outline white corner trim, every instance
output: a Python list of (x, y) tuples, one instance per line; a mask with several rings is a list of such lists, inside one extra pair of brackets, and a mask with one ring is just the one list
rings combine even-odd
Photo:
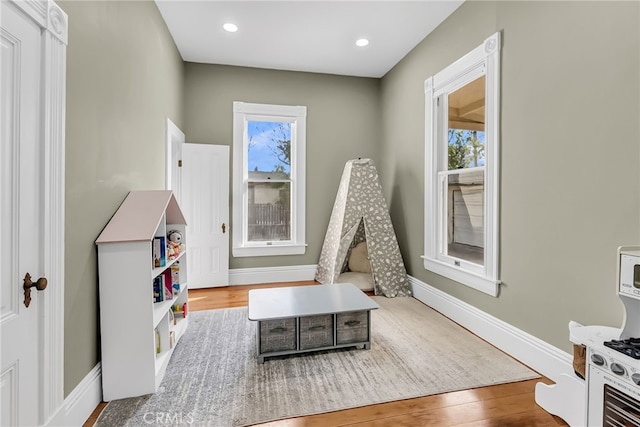
[(317, 265), (300, 265), (296, 266), (276, 267), (247, 268), (233, 269), (229, 270), (229, 281), (230, 285), (240, 285), (269, 283), (314, 280), (317, 267)]
[(63, 404), (52, 418), (46, 425), (51, 427), (56, 426), (78, 426), (83, 425), (102, 400), (101, 369), (101, 363), (99, 362), (85, 377), (64, 400)]
[[(409, 280), (414, 297), (472, 332), (481, 338), (543, 375), (556, 382), (561, 374), (573, 375), (572, 356), (556, 347), (529, 334), (479, 309), (425, 283), (409, 275)], [(567, 329), (567, 340), (569, 332)]]

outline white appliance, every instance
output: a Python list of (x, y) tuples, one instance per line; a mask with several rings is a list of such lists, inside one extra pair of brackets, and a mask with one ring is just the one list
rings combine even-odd
[(626, 317), (619, 338), (604, 340), (596, 334), (590, 337), (583, 343), (588, 347), (587, 372), (587, 426), (640, 426), (640, 247), (620, 247), (618, 251), (617, 280), (618, 293), (624, 305)]
[(619, 275), (618, 279), (619, 283), (619, 294), (633, 298), (640, 299), (640, 251), (633, 251), (631, 250), (619, 252)]

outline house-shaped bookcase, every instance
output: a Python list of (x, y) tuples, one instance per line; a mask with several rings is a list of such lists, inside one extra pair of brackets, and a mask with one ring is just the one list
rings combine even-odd
[[(103, 400), (107, 401), (152, 393), (156, 392), (176, 344), (186, 329), (188, 308), (186, 236), (184, 216), (172, 192), (160, 191), (134, 191), (130, 192), (97, 239), (98, 254)], [(167, 256), (167, 233), (173, 230), (179, 231), (183, 237), (183, 245), (171, 259)]]

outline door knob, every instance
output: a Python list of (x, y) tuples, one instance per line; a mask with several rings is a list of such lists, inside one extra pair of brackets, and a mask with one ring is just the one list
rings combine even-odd
[(47, 285), (47, 279), (44, 277), (39, 278), (36, 282), (31, 282), (31, 275), (28, 273), (26, 273), (23, 283), (24, 295), (25, 299), (24, 300), (25, 307), (29, 307), (31, 300), (31, 287), (35, 287), (39, 292), (45, 289)]
[(226, 230), (226, 225), (224, 222), (221, 227), (222, 229), (222, 233), (225, 234)]

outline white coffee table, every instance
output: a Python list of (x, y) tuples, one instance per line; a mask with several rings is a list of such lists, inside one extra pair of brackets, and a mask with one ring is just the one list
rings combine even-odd
[(370, 311), (380, 307), (374, 301), (354, 285), (349, 283), (302, 286), (256, 289), (249, 291), (248, 308), (248, 319), (258, 322), (257, 333), (257, 348), (258, 362), (263, 363), (266, 357), (354, 346), (370, 349)]

